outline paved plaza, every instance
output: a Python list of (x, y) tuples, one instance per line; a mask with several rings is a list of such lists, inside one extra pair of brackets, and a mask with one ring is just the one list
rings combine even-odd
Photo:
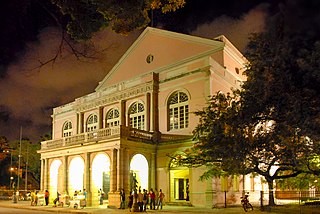
[[(126, 209), (124, 210), (107, 208), (106, 206), (92, 207), (86, 207), (83, 209), (76, 209), (69, 207), (53, 207), (52, 205), (48, 206), (31, 206), (29, 201), (20, 201), (17, 203), (12, 203), (12, 201), (0, 201), (0, 207), (6, 207), (23, 209), (40, 210), (59, 213), (90, 213), (94, 214), (103, 213), (118, 214), (127, 213), (125, 214), (131, 213)], [(164, 213), (168, 214), (175, 213), (202, 213), (206, 214), (215, 213), (227, 213), (225, 214), (245, 213), (241, 207), (223, 208), (217, 208), (213, 209), (205, 208), (201, 208), (181, 206), (164, 206), (162, 210), (147, 210), (146, 213)], [(252, 214), (265, 213), (258, 210), (251, 211)]]
[[(91, 214), (107, 213), (112, 214), (126, 214), (131, 213), (126, 209), (124, 210), (108, 208), (108, 207), (104, 205), (97, 207), (86, 207), (83, 209), (76, 209), (69, 207), (53, 207), (52, 205), (48, 206), (31, 206), (29, 201), (20, 201), (17, 203), (12, 203), (12, 201), (0, 201), (0, 207), (13, 208), (33, 210), (50, 212), (57, 213), (77, 213), (82, 214), (86, 213)], [(247, 213), (239, 206), (235, 207), (223, 208), (214, 208), (214, 209), (194, 207), (178, 206), (168, 206), (164, 206), (162, 210), (148, 210), (143, 213), (163, 213), (170, 214), (183, 213), (216, 214), (220, 213), (225, 214), (236, 214)], [(260, 207), (256, 207), (253, 211), (246, 212), (253, 214), (274, 214), (278, 213), (291, 214), (320, 214), (320, 206), (279, 206), (269, 210), (261, 211)]]

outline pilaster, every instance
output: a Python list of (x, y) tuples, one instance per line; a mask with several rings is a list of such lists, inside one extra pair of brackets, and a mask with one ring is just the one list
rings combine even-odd
[(91, 161), (90, 156), (91, 158), (91, 153), (87, 152), (85, 154), (85, 171), (84, 188), (86, 189), (87, 193), (87, 206), (91, 206), (92, 204), (92, 198), (91, 181), (91, 176), (90, 178), (91, 172)]
[(118, 153), (117, 149), (113, 149), (112, 151), (111, 158), (112, 160), (111, 165), (110, 182), (110, 192), (115, 192), (117, 189), (117, 151)]
[(151, 153), (151, 162), (150, 177), (150, 187), (154, 189), (157, 189), (156, 180), (156, 153)]
[(151, 119), (151, 98), (150, 93), (146, 93), (146, 122), (145, 131), (150, 131), (150, 125), (152, 120)]
[(68, 156), (66, 155), (64, 156), (63, 157), (63, 191), (66, 193), (68, 193)]
[(44, 185), (43, 183), (44, 191), (46, 188), (47, 190), (49, 186), (48, 183), (49, 171), (48, 171), (49, 169), (48, 164), (49, 160), (50, 159), (46, 158), (44, 160)]
[(40, 164), (41, 162), (41, 166), (40, 181), (40, 190), (43, 191), (44, 191), (44, 159), (41, 159), (41, 160)]
[(103, 127), (104, 116), (103, 107), (99, 107), (99, 116), (98, 114), (99, 120), (98, 118), (99, 125), (99, 129), (102, 129)]
[(122, 100), (121, 102), (120, 100), (120, 125), (126, 126), (126, 101)]

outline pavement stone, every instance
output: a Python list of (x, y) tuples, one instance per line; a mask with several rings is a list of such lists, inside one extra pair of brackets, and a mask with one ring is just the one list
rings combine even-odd
[[(68, 213), (91, 214), (97, 214), (104, 213), (117, 214), (121, 214), (125, 213), (126, 214), (130, 213), (128, 209), (120, 210), (122, 209), (116, 209), (108, 208), (105, 204), (98, 207), (86, 207), (83, 209), (80, 208), (76, 209), (69, 207), (53, 207), (52, 204), (48, 206), (31, 206), (29, 201), (18, 201), (16, 204), (11, 201), (0, 201), (0, 207), (4, 207), (24, 209), (43, 211), (59, 213)], [(242, 207), (218, 208), (211, 209), (209, 208), (194, 207), (178, 206), (165, 205), (162, 210), (147, 210), (146, 213), (164, 213), (168, 214), (185, 213), (191, 213), (212, 214), (216, 214), (220, 213), (229, 214), (234, 214), (245, 213)], [(252, 214), (257, 214), (266, 213), (261, 211), (257, 207), (257, 209), (249, 212)], [(274, 213), (272, 212), (268, 212), (269, 214)]]

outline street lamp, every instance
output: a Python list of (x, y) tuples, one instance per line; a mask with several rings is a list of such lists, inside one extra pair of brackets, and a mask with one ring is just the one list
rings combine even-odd
[(10, 173), (9, 188), (10, 189), (11, 189), (12, 181), (13, 179), (11, 178), (13, 178), (12, 175), (13, 168), (12, 165), (12, 151), (10, 149), (12, 148), (8, 148), (5, 150), (3, 150), (3, 152), (8, 154), (9, 152), (10, 154), (10, 171), (9, 169)]
[(9, 183), (10, 187), (10, 191), (13, 187), (14, 191), (13, 196), (13, 203), (17, 203), (16, 188), (16, 186), (14, 182), (14, 178), (12, 174), (13, 174), (14, 168), (12, 165), (12, 151), (8, 150), (5, 151), (8, 153), (10, 152), (10, 179)]

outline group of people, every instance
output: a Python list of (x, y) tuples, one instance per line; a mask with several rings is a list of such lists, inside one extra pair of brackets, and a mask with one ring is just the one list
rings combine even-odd
[(54, 207), (58, 206), (56, 205), (61, 205), (62, 200), (61, 196), (62, 197), (66, 200), (63, 200), (66, 205), (70, 205), (70, 199), (72, 199), (74, 200), (78, 198), (81, 198), (84, 204), (83, 206), (85, 206), (86, 205), (87, 193), (86, 189), (83, 189), (83, 193), (81, 190), (75, 190), (72, 198), (70, 198), (69, 194), (67, 192), (62, 196), (59, 191), (57, 191), (57, 195), (53, 202), (54, 203)]
[[(134, 197), (136, 198), (140, 213), (141, 212), (145, 211), (148, 209), (153, 210), (161, 208), (162, 210), (163, 202), (165, 196), (161, 188), (158, 193), (157, 190), (153, 190), (152, 188), (148, 191), (145, 189), (141, 190), (141, 188), (139, 188), (137, 195), (134, 191), (130, 193), (129, 197), (128, 206), (130, 213), (132, 209), (134, 201)], [(120, 201), (121, 201), (119, 210), (120, 209), (124, 209), (125, 207), (125, 194), (123, 188), (120, 192)]]
[[(35, 190), (30, 192), (31, 206), (37, 206), (39, 201), (39, 192)], [(47, 190), (45, 190), (44, 195), (44, 202), (45, 204), (43, 205), (48, 206), (49, 202), (49, 191)]]

